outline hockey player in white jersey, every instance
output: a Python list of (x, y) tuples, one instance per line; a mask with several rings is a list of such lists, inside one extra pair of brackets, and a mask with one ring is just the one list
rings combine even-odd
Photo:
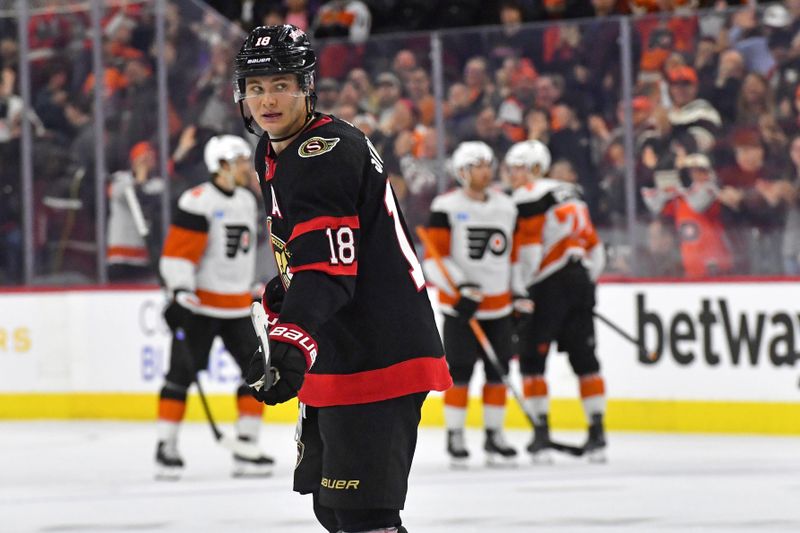
[[(182, 193), (165, 241), (160, 264), (160, 271), (170, 302), (163, 315), (173, 333), (170, 366), (160, 393), (158, 413), (158, 440), (156, 459), (160, 477), (179, 477), (184, 462), (177, 451), (178, 429), (185, 412), (187, 391), (198, 371), (207, 367), (213, 339), (218, 335), (241, 369), (246, 369), (250, 358), (259, 345), (249, 315), (256, 264), (256, 237), (257, 201), (248, 187), (252, 173), (250, 145), (242, 138), (230, 135), (221, 135), (209, 139), (204, 151), (205, 162), (212, 176), (210, 180)], [(252, 397), (246, 384), (241, 382), (237, 392), (238, 422), (238, 439), (253, 442), (257, 441), (262, 419), (263, 405)], [(273, 460), (265, 455), (255, 460), (234, 455), (234, 475), (262, 475), (271, 473)], [(179, 329), (186, 333), (184, 341), (174, 335)]]
[(535, 304), (532, 317), (519, 329), (520, 345), (520, 364), (526, 408), (535, 418), (534, 438), (527, 448), (535, 461), (549, 461), (549, 406), (545, 376), (545, 361), (552, 342), (557, 341), (559, 350), (567, 352), (571, 366), (579, 379), (582, 402), (589, 425), (589, 437), (584, 448), (591, 458), (603, 460), (602, 452), (606, 445), (603, 422), (605, 407), (605, 387), (596, 355), (593, 316), (595, 301), (595, 283), (605, 264), (604, 250), (589, 216), (588, 208), (581, 198), (580, 189), (573, 184), (537, 176), (545, 160), (549, 167), (549, 152), (544, 157), (540, 146), (520, 143), (509, 149), (506, 164), (517, 172), (529, 172), (530, 181), (516, 189), (512, 196), (519, 213), (515, 242), (519, 260), (513, 268), (512, 283), (515, 292), (526, 291)]
[(510, 286), (513, 235), (517, 213), (514, 204), (506, 194), (490, 186), (494, 171), (494, 156), (490, 147), (482, 141), (461, 142), (452, 155), (452, 167), (462, 187), (436, 197), (432, 202), (428, 234), (458, 290), (456, 294), (428, 252), (423, 266), (426, 276), (439, 290), (441, 308), (445, 316), (443, 338), (447, 361), (454, 385), (444, 393), (447, 448), (454, 465), (465, 463), (469, 456), (464, 437), (464, 429), (468, 399), (468, 387), (477, 359), (483, 359), (486, 381), (483, 389), (484, 421), (486, 434), (484, 446), (490, 465), (514, 462), (517, 453), (505, 440), (502, 430), (506, 401), (506, 389), (501, 377), (488, 360), (467, 323), (473, 316), (478, 319), (496, 352), (506, 374), (511, 356), (511, 323), (512, 301)]

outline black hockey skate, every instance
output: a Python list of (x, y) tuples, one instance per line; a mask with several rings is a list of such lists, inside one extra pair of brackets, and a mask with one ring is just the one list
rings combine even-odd
[(497, 430), (487, 429), (484, 447), (487, 459), (488, 466), (514, 466), (516, 462), (517, 451), (506, 442), (504, 435), (501, 430)]
[(531, 455), (532, 462), (536, 464), (552, 464), (553, 460), (550, 435), (549, 428), (549, 424), (546, 416), (541, 416), (536, 419), (533, 438), (526, 448), (527, 452)]
[(584, 446), (584, 452), (590, 462), (597, 463), (605, 463), (607, 459), (605, 454), (606, 442), (605, 433), (603, 423), (603, 414), (592, 414), (588, 433), (588, 438)]
[(462, 468), (466, 467), (469, 456), (469, 452), (466, 448), (464, 432), (463, 429), (447, 430), (447, 451), (451, 460), (451, 466), (455, 468)]
[(184, 466), (184, 462), (178, 453), (175, 443), (170, 443), (166, 441), (159, 441), (157, 445), (156, 456), (156, 479), (163, 480), (179, 480), (182, 474)]
[[(232, 473), (233, 477), (264, 477), (272, 475), (274, 466), (274, 459), (264, 454), (254, 459), (249, 458), (234, 454), (234, 465)], [(239, 440), (248, 442), (252, 439), (242, 436), (238, 436)]]

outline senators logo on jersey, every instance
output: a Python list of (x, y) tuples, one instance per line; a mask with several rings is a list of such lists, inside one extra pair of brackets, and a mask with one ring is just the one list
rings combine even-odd
[(507, 248), (508, 238), (500, 228), (471, 227), (467, 228), (468, 234), (469, 257), (472, 259), (481, 259), (487, 250), (491, 253), (497, 256), (502, 256)]
[(275, 258), (277, 269), (284, 287), (288, 289), (292, 276), (291, 270), (289, 265), (290, 263), (291, 254), (284, 241), (274, 234), (271, 234), (271, 247)]

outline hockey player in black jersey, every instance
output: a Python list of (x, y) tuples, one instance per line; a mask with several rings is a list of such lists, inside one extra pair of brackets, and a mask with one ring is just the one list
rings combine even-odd
[(451, 384), (422, 272), (401, 213), (376, 150), (358, 129), (334, 117), (315, 113), (314, 72), (316, 57), (304, 32), (290, 24), (255, 28), (244, 42), (235, 62), (235, 93), (247, 128), (262, 135), (255, 155), (279, 276), (269, 283), (262, 302), (273, 325), (269, 333), (270, 371), (263, 367), (263, 358), (257, 352), (246, 375), (257, 399), (272, 405), (298, 397), (301, 403), (294, 491), (313, 494), (314, 513), (327, 531), (404, 531), (399, 514), (404, 505), (409, 471), (415, 448), (422, 403), (429, 390), (446, 390)]

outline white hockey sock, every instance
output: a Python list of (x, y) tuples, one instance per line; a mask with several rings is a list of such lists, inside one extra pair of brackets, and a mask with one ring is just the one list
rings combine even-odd
[(542, 416), (547, 416), (549, 412), (549, 398), (546, 396), (532, 396), (524, 399), (525, 406), (529, 413), (532, 413), (535, 418), (538, 418)]
[(490, 405), (484, 404), (483, 409), (484, 427), (488, 430), (502, 430), (505, 413), (505, 406)]
[(597, 414), (604, 415), (606, 408), (606, 400), (605, 395), (595, 395), (582, 398), (582, 404), (588, 422), (591, 421), (592, 415)]
[(455, 407), (445, 405), (444, 412), (446, 427), (449, 430), (463, 429), (465, 426), (467, 412), (466, 408)]
[(254, 443), (258, 441), (259, 434), (262, 422), (262, 418), (259, 416), (252, 416), (242, 415), (237, 419), (236, 427), (238, 436), (244, 437), (249, 441)]
[(172, 446), (176, 445), (180, 423), (159, 419), (157, 422), (157, 432), (158, 440), (166, 442)]

